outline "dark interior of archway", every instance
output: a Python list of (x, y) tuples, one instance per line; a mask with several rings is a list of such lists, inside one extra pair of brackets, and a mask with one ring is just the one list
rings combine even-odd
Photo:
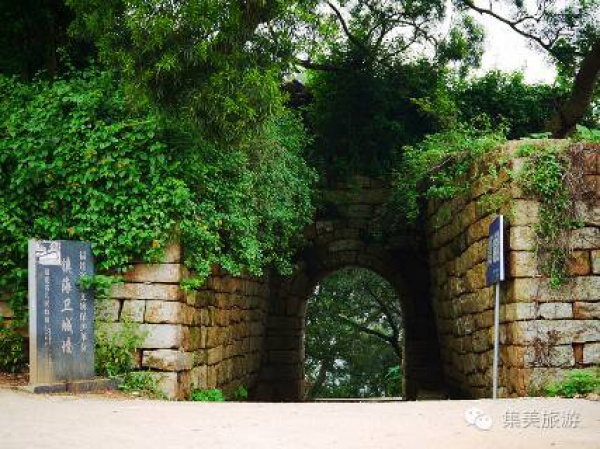
[(333, 398), (399, 397), (402, 393), (403, 323), (400, 298), (390, 283), (372, 271), (356, 267), (347, 267), (330, 274), (318, 283), (309, 298), (306, 315), (304, 372), (306, 385), (305, 391), (306, 399)]

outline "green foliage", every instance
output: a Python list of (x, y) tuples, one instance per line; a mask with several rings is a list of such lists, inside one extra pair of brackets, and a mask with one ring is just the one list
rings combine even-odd
[(97, 46), (102, 61), (121, 70), (130, 90), (155, 105), (168, 115), (186, 122), (210, 141), (232, 142), (246, 139), (283, 110), (283, 98), (279, 88), (282, 71), (291, 56), (290, 40), (294, 31), (302, 24), (305, 14), (314, 2), (268, 0), (243, 3), (220, 0), (199, 0), (158, 7), (150, 3), (133, 0), (66, 0), (67, 4), (76, 11), (76, 19), (71, 28), (74, 34), (92, 39)]
[(246, 401), (248, 398), (248, 391), (246, 387), (242, 385), (239, 385), (234, 391), (232, 395), (232, 399), (235, 401)]
[(567, 276), (566, 267), (570, 253), (569, 248), (569, 231), (581, 227), (582, 223), (577, 218), (572, 193), (566, 180), (570, 173), (571, 160), (567, 145), (560, 146), (550, 145), (537, 146), (533, 145), (524, 145), (519, 148), (517, 156), (528, 157), (519, 175), (519, 183), (526, 194), (533, 195), (540, 201), (539, 222), (536, 226), (537, 244), (537, 251), (542, 273), (548, 276), (552, 287), (558, 287), (563, 284)]
[(396, 151), (404, 145), (417, 143), (427, 134), (436, 130), (437, 121), (419, 106), (419, 100), (439, 95), (438, 83), (443, 79), (443, 74), (432, 64), (425, 61), (414, 63), (397, 63), (389, 68), (369, 65), (360, 53), (347, 52), (340, 55), (333, 61), (340, 70), (316, 73), (310, 78), (308, 86), (314, 98), (309, 108), (309, 120), (315, 136), (309, 157), (312, 163), (331, 178), (342, 177), (352, 173), (375, 174), (388, 173), (393, 163)]
[(110, 297), (111, 290), (113, 285), (121, 283), (123, 279), (119, 276), (112, 276), (97, 274), (92, 276), (84, 275), (79, 278), (79, 282), (80, 288), (93, 290), (94, 298), (99, 304)]
[(196, 390), (192, 391), (191, 397), (192, 401), (207, 402), (225, 402), (226, 398), (221, 389), (202, 389), (200, 390)]
[(130, 371), (124, 375), (118, 387), (119, 389), (128, 393), (138, 394), (147, 397), (157, 399), (164, 399), (165, 397), (161, 390), (159, 388), (159, 381), (160, 375), (147, 371)]
[(569, 371), (566, 375), (566, 379), (561, 382), (556, 382), (548, 385), (544, 390), (545, 395), (553, 397), (558, 396), (569, 398), (573, 398), (577, 395), (585, 395), (591, 393), (600, 393), (600, 368), (596, 367), (596, 368)]
[(95, 369), (96, 375), (119, 379), (118, 389), (130, 393), (140, 394), (147, 397), (163, 399), (163, 395), (159, 388), (160, 375), (147, 371), (134, 371), (136, 353), (146, 336), (140, 329), (140, 324), (124, 316), (119, 324), (113, 327), (97, 318), (95, 322)]
[(242, 143), (225, 148), (171, 122), (160, 121), (158, 115), (148, 108), (133, 108), (115, 76), (108, 72), (89, 70), (52, 83), (40, 80), (25, 85), (11, 78), (0, 77), (0, 244), (0, 291), (7, 291), (20, 320), (24, 320), (26, 297), (27, 241), (32, 238), (85, 240), (91, 242), (98, 271), (123, 270), (133, 259), (156, 260), (169, 240), (179, 238), (186, 250), (185, 262), (202, 277), (208, 273), (211, 265), (218, 264), (235, 273), (245, 268), (256, 274), (270, 264), (287, 271), (298, 237), (312, 215), (311, 185), (316, 177), (301, 157), (307, 139), (298, 118), (285, 111), (269, 119)]
[(459, 79), (451, 89), (458, 113), (458, 120), (467, 123), (478, 116), (485, 115), (490, 119), (492, 127), (506, 127), (508, 139), (521, 138), (545, 129), (546, 123), (561, 102), (565, 100), (565, 91), (557, 87), (545, 84), (532, 85), (525, 83), (523, 73), (519, 72), (508, 74), (498, 71), (491, 71), (480, 77), (472, 79)]
[(112, 377), (126, 376), (135, 368), (135, 354), (137, 349), (142, 343), (146, 336), (140, 332), (140, 328), (139, 324), (126, 318), (114, 328), (110, 328), (108, 324), (97, 320), (95, 324), (95, 370), (97, 375)]
[(476, 160), (506, 141), (503, 128), (492, 131), (488, 122), (484, 120), (481, 127), (461, 125), (445, 132), (427, 136), (421, 143), (405, 148), (403, 156), (400, 162), (395, 181), (395, 188), (391, 199), (387, 206), (387, 215), (394, 228), (416, 223), (420, 215), (422, 206), (426, 200), (437, 199), (444, 200), (465, 194), (471, 186), (472, 179), (469, 178), (469, 171)]
[(308, 397), (361, 397), (398, 396), (401, 389), (400, 372), (394, 370), (402, 356), (402, 318), (399, 301), (393, 288), (379, 276), (367, 270), (356, 268), (347, 268), (334, 273), (322, 281), (309, 299), (306, 328), (306, 354), (305, 371), (310, 388)]
[(21, 372), (26, 366), (24, 358), (24, 340), (22, 334), (17, 331), (14, 326), (5, 324), (1, 316), (0, 317), (0, 372), (7, 372), (14, 373)]
[(576, 133), (570, 138), (575, 141), (580, 141), (594, 143), (600, 143), (600, 128), (594, 128), (590, 129), (579, 124), (576, 128)]
[(396, 365), (389, 368), (385, 377), (386, 381), (386, 388), (385, 386), (387, 396), (398, 396), (401, 394), (402, 370), (400, 365)]

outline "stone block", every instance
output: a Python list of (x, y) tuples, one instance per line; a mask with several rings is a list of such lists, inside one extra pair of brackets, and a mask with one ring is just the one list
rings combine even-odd
[(598, 249), (600, 246), (600, 228), (596, 227), (585, 227), (580, 229), (574, 230), (571, 235), (571, 239), (570, 241), (572, 249)]
[(191, 370), (191, 389), (204, 389), (208, 388), (208, 372), (207, 374), (208, 367), (205, 365), (201, 365), (196, 367)]
[(534, 277), (538, 276), (538, 263), (536, 254), (534, 252), (518, 251), (511, 251), (509, 254), (509, 264), (508, 271), (510, 276), (514, 278), (519, 277)]
[(481, 289), (485, 287), (486, 265), (485, 263), (481, 263), (473, 268), (467, 271), (465, 278), (465, 284), (466, 290), (470, 292), (474, 292)]
[(144, 321), (147, 323), (158, 324), (162, 323), (173, 324), (178, 324), (182, 322), (182, 303), (177, 302), (157, 301), (147, 301), (144, 317)]
[(182, 264), (138, 264), (133, 266), (130, 270), (125, 273), (124, 278), (126, 281), (137, 282), (168, 283), (179, 283), (183, 278), (185, 269)]
[(533, 343), (538, 340), (545, 341), (553, 340), (553, 344), (564, 345), (575, 343), (584, 343), (597, 341), (600, 330), (600, 320), (534, 320), (530, 321), (520, 321), (507, 324), (507, 342), (525, 346)]
[(492, 340), (489, 338), (490, 334), (488, 330), (484, 329), (473, 333), (472, 342), (474, 352), (484, 352), (488, 350), (492, 345)]
[(536, 314), (535, 305), (534, 303), (529, 303), (519, 302), (517, 303), (513, 303), (502, 305), (500, 307), (500, 319), (501, 323), (516, 321), (529, 320), (535, 318)]
[(467, 230), (467, 243), (470, 245), (475, 242), (487, 238), (489, 234), (489, 226), (493, 220), (493, 216), (487, 216), (472, 224)]
[(594, 274), (599, 274), (600, 276), (600, 249), (596, 250), (593, 250), (591, 253), (592, 270)]
[(511, 212), (510, 226), (526, 226), (536, 224), (539, 220), (539, 210), (540, 204), (536, 201), (518, 199), (514, 203)]
[[(183, 348), (187, 351), (195, 351), (200, 348), (206, 348), (206, 328), (195, 327), (183, 326)], [(203, 354), (204, 352), (203, 350), (197, 354)]]
[(140, 323), (144, 321), (144, 313), (146, 301), (140, 300), (123, 300), (123, 307), (121, 313), (121, 319), (125, 318)]
[(588, 343), (584, 345), (583, 350), (583, 364), (592, 364), (596, 365), (600, 364), (600, 345), (599, 341), (594, 343)]
[(179, 371), (192, 369), (194, 357), (193, 353), (169, 349), (161, 349), (157, 350), (143, 351), (142, 367), (145, 367), (165, 371)]
[(571, 303), (562, 303), (555, 302), (551, 303), (543, 303), (539, 304), (537, 316), (544, 319), (558, 319), (573, 318), (573, 308)]
[[(119, 320), (120, 300), (106, 299), (105, 300), (97, 301), (96, 303), (95, 312), (96, 316), (100, 321), (109, 322), (115, 322)], [(4, 303), (0, 303), (0, 315), (8, 316), (3, 314), (3, 307), (2, 307)]]
[(583, 302), (577, 301), (573, 303), (573, 317), (577, 319), (600, 319), (600, 300), (594, 302)]
[[(596, 226), (600, 226), (600, 205), (598, 201), (595, 201), (595, 204), (591, 204), (582, 202), (577, 202), (575, 205), (576, 212), (578, 216), (586, 226), (591, 227)], [(597, 187), (600, 189), (600, 182)], [(600, 198), (600, 194), (598, 197)]]
[(587, 151), (584, 155), (584, 172), (587, 174), (600, 174), (600, 156), (592, 151)]
[(179, 398), (179, 387), (178, 376), (177, 372), (153, 372), (148, 374), (152, 376), (156, 379), (158, 385), (158, 389), (164, 394), (166, 398), (170, 400), (174, 400)]
[(182, 299), (182, 292), (179, 285), (144, 284), (139, 283), (122, 283), (112, 286), (111, 297), (122, 299), (141, 299), (169, 301), (178, 301)]
[(222, 361), (224, 357), (224, 348), (223, 346), (219, 346), (217, 347), (208, 349), (207, 352), (207, 361), (208, 365), (214, 365)]
[(189, 305), (185, 304), (182, 306), (181, 317), (181, 322), (186, 325), (191, 326), (195, 326), (201, 324), (201, 310), (195, 308)]
[(550, 367), (570, 367), (574, 366), (575, 362), (572, 346), (570, 345), (560, 345), (558, 346), (551, 346), (541, 351), (531, 346), (523, 348), (523, 359), (525, 366), (537, 366), (541, 364)]
[(507, 302), (528, 302), (533, 301), (550, 302), (555, 301), (562, 302), (585, 301), (597, 301), (600, 290), (600, 276), (584, 276), (570, 279), (566, 284), (559, 288), (554, 289), (550, 288), (548, 280), (544, 278), (517, 278), (508, 284), (508, 293)]
[(574, 251), (571, 255), (567, 261), (567, 273), (572, 276), (583, 276), (587, 275), (591, 272), (590, 255), (589, 251)]
[(182, 262), (182, 254), (181, 245), (177, 242), (170, 242), (166, 247), (163, 255), (161, 259), (161, 263), (169, 264), (178, 263)]
[(183, 331), (182, 326), (170, 324), (140, 324), (140, 331), (146, 336), (140, 348), (145, 349), (177, 349), (181, 347), (183, 343)]

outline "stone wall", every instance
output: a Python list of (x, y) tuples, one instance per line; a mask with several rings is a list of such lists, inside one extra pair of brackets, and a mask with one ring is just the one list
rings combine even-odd
[(272, 279), (266, 344), (257, 395), (258, 399), (287, 401), (302, 400), (304, 396), (304, 338), (307, 302), (316, 285), (330, 274), (344, 267), (353, 266), (369, 269), (386, 279), (396, 291), (402, 306), (404, 326), (404, 384), (405, 398), (414, 399), (422, 392), (443, 390), (436, 328), (428, 292), (427, 258), (417, 236), (411, 235), (382, 238), (378, 217), (391, 191), (390, 187), (379, 180), (356, 176), (353, 180), (335, 185), (322, 192), (322, 210), (306, 231), (307, 247), (299, 254), (291, 276)]
[(178, 245), (173, 244), (168, 249), (162, 264), (135, 264), (125, 276), (125, 282), (114, 286), (111, 299), (106, 302), (101, 311), (103, 318), (114, 331), (121, 326), (125, 318), (139, 323), (139, 330), (146, 336), (137, 356), (137, 369), (153, 371), (159, 380), (162, 391), (170, 399), (187, 399), (193, 389), (222, 388), (227, 395), (240, 385), (252, 389), (255, 383), (260, 363), (268, 303), (268, 279), (253, 279), (248, 276), (233, 277), (216, 268), (200, 291), (184, 292), (180, 283), (188, 274), (181, 262), (181, 252)]
[[(493, 323), (494, 289), (485, 285), (488, 227), (495, 215), (488, 213), (483, 205), (493, 195), (504, 199), (500, 211), (506, 216), (507, 278), (501, 287), (500, 376), (500, 396), (524, 396), (535, 393), (546, 383), (560, 378), (566, 370), (600, 363), (600, 194), (600, 154), (589, 149), (586, 156), (585, 175), (588, 185), (595, 193), (595, 199), (588, 204), (579, 205), (585, 216), (585, 227), (574, 232), (571, 241), (574, 252), (568, 268), (571, 279), (560, 289), (551, 289), (547, 278), (540, 275), (535, 250), (536, 244), (535, 227), (538, 222), (539, 202), (525, 196), (503, 169), (493, 183), (477, 181), (467, 197), (444, 202), (430, 202), (428, 213), (428, 234), (433, 301), (438, 327), (445, 381), (457, 395), (471, 397), (489, 397), (491, 393), (491, 380), (493, 353)], [(507, 156), (513, 160), (509, 167), (518, 172), (524, 161), (514, 157), (517, 143), (511, 143), (494, 155), (499, 159)], [(472, 176), (476, 179), (482, 167), (473, 167)]]

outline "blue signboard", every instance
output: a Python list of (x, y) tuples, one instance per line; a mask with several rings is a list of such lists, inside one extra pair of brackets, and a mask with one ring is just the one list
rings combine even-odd
[(30, 384), (45, 384), (92, 378), (94, 374), (94, 307), (91, 291), (80, 288), (79, 279), (85, 275), (93, 275), (94, 269), (90, 244), (85, 242), (59, 240), (55, 241), (31, 240), (29, 244), (30, 379)]
[(489, 226), (489, 235), (487, 255), (487, 260), (486, 283), (488, 286), (499, 283), (501, 281), (505, 280), (504, 247), (504, 227), (503, 216), (499, 215)]

